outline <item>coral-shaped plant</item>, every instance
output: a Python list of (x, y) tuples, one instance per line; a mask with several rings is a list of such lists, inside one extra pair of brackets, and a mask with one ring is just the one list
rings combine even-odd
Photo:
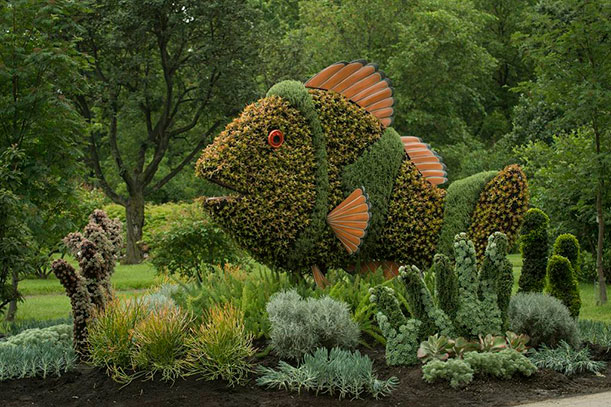
[(540, 292), (543, 290), (546, 273), (549, 246), (548, 241), (548, 229), (549, 217), (542, 211), (536, 208), (532, 208), (526, 212), (521, 230), (521, 239), (520, 248), (523, 260), (523, 264), (519, 281), (519, 292)]
[(442, 254), (436, 254), (434, 258), (434, 268), (436, 288), (436, 296), (439, 307), (452, 319), (455, 318), (458, 307), (458, 280), (453, 268), (448, 257)]
[(74, 321), (74, 346), (76, 351), (82, 355), (86, 354), (87, 336), (87, 324), (92, 314), (94, 308), (103, 309), (107, 301), (111, 296), (110, 278), (114, 269), (116, 258), (121, 248), (121, 223), (117, 220), (111, 220), (102, 210), (96, 210), (89, 216), (89, 221), (82, 234), (78, 232), (70, 234), (64, 238), (64, 242), (79, 263), (80, 272), (76, 271), (69, 263), (62, 259), (55, 260), (52, 265), (53, 271), (64, 287), (68, 296), (70, 297)]
[(408, 302), (412, 313), (415, 318), (422, 321), (421, 336), (427, 336), (436, 333), (440, 333), (443, 335), (452, 335), (454, 330), (452, 322), (448, 316), (435, 303), (432, 294), (427, 288), (422, 278), (420, 270), (415, 265), (410, 268), (401, 267), (399, 271), (399, 276), (401, 280), (405, 284), (408, 295)]
[[(476, 254), (474, 245), (464, 232), (455, 237), (454, 247), (455, 251), (456, 271), (459, 282), (459, 305), (455, 321), (455, 325), (460, 334), (467, 336), (477, 336), (481, 334), (500, 333), (502, 326), (500, 311), (498, 307), (496, 290), (492, 288), (496, 286), (494, 270), (486, 271), (485, 279), (480, 281), (480, 276), (477, 271)], [(486, 250), (486, 255), (488, 262), (493, 263), (490, 259), (496, 255), (496, 250), (490, 247), (490, 251)], [(480, 286), (483, 299), (480, 299)]]
[(407, 365), (417, 363), (417, 353), (422, 323), (420, 320), (413, 318), (408, 319), (403, 313), (392, 289), (384, 286), (376, 286), (370, 290), (370, 301), (376, 304), (379, 312), (375, 315), (383, 335), (386, 339), (386, 361), (388, 365)]
[[(479, 275), (480, 279), (480, 286), (479, 297), (483, 304), (483, 308), (491, 311), (495, 315), (488, 315), (488, 320), (495, 324), (492, 328), (496, 328), (497, 320), (497, 316), (501, 318), (502, 326), (506, 326), (507, 314), (507, 309), (513, 285), (513, 275), (511, 263), (507, 257), (508, 245), (508, 241), (507, 236), (499, 232), (495, 232), (489, 238)], [(500, 314), (495, 313), (497, 308)]]

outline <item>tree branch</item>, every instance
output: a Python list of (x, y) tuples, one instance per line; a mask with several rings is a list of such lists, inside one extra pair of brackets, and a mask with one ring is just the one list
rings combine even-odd
[(168, 174), (149, 189), (145, 193), (145, 194), (157, 191), (161, 188), (181, 171), (188, 163), (192, 161), (196, 154), (206, 145), (209, 140), (210, 135), (214, 132), (221, 122), (222, 121), (218, 120), (208, 129), (195, 148), (184, 158), (180, 164), (170, 171), (170, 173)]

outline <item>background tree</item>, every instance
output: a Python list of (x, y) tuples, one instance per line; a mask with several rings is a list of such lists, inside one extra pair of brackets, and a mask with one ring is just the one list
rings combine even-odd
[[(58, 215), (68, 213), (76, 202), (74, 191), (81, 169), (79, 161), (82, 156), (79, 141), (84, 126), (81, 118), (65, 95), (77, 92), (82, 83), (79, 71), (83, 64), (74, 44), (79, 29), (73, 18), (79, 10), (79, 3), (71, 1), (12, 0), (0, 6), (0, 152), (14, 179), (2, 185), (4, 204), (11, 206), (3, 216), (7, 226), (2, 233), (4, 238), (12, 234), (10, 225), (22, 227), (18, 241), (28, 238), (28, 247), (17, 251), (2, 252), (3, 267), (10, 267), (12, 298), (6, 318), (12, 319), (16, 311), (17, 285), (24, 272), (38, 267), (48, 260), (48, 254), (58, 242), (61, 235), (74, 226), (71, 217)], [(17, 266), (25, 262), (28, 268)]]
[(596, 218), (598, 229), (596, 250), (601, 302), (605, 304), (607, 297), (602, 261), (605, 232), (605, 211), (606, 203), (605, 180), (608, 176), (608, 161), (611, 132), (610, 126), (611, 116), (611, 58), (610, 54), (611, 8), (607, 0), (542, 0), (534, 6), (527, 20), (530, 32), (521, 34), (515, 37), (529, 61), (533, 63), (537, 79), (523, 84), (519, 89), (540, 96), (550, 105), (559, 107), (563, 113), (556, 121), (580, 125), (588, 129), (583, 135), (591, 135), (594, 156), (588, 176), (574, 176), (575, 181), (582, 183), (590, 182), (594, 185), (592, 194), (595, 198)]
[[(93, 126), (89, 139), (89, 159), (100, 186), (111, 200), (125, 207), (127, 236), (126, 264), (139, 262), (143, 256), (137, 242), (142, 238), (145, 199), (158, 191), (180, 172), (210, 140), (226, 117), (236, 114), (244, 103), (253, 99), (255, 93), (254, 70), (256, 63), (258, 13), (244, 0), (203, 1), (191, 0), (170, 1), (166, 0), (101, 0), (92, 3), (92, 12), (85, 16), (85, 32), (79, 47), (91, 57), (90, 87), (87, 93), (77, 97), (80, 112)], [(108, 180), (118, 177), (124, 185), (124, 194)]]

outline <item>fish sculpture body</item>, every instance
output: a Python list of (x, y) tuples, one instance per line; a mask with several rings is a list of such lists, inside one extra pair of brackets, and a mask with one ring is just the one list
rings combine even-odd
[(273, 267), (299, 272), (312, 270), (318, 283), (324, 280), (323, 273), (327, 268), (372, 269), (382, 265), (389, 276), (395, 273), (399, 264), (414, 264), (422, 267), (430, 264), (444, 220), (444, 198), (447, 191), (437, 186), (447, 181), (445, 168), (439, 156), (417, 137), (402, 137), (391, 127), (394, 101), (390, 82), (375, 66), (362, 61), (333, 64), (306, 82), (286, 81), (278, 83), (269, 90), (266, 97), (250, 105), (205, 149), (196, 166), (197, 174), (230, 190), (229, 196), (204, 199), (203, 205), (212, 217), (258, 260)]

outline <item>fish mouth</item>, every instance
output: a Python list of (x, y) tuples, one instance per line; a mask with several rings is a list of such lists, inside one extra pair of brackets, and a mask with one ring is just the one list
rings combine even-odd
[(227, 191), (227, 195), (224, 195), (209, 197), (205, 199), (205, 204), (218, 204), (233, 201), (247, 194), (234, 186), (226, 182), (213, 177), (211, 177), (207, 180), (219, 186), (223, 189)]

